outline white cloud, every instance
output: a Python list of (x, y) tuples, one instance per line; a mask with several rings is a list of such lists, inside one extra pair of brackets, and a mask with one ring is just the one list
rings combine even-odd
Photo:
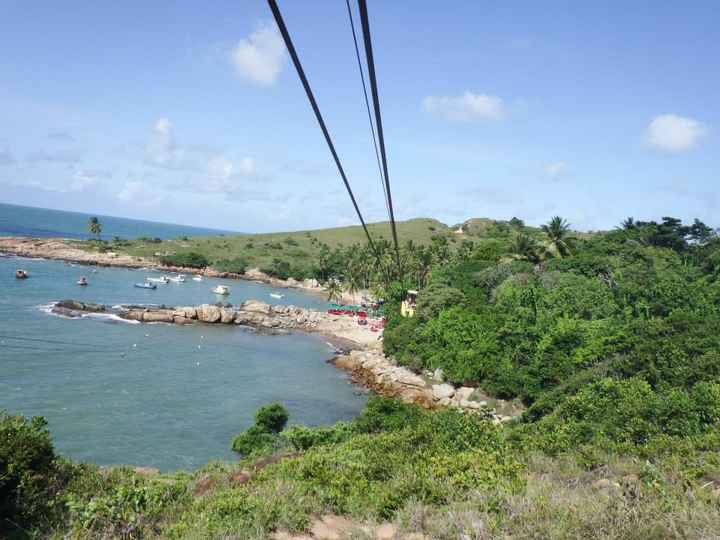
[(683, 117), (672, 114), (668, 114), (658, 116), (652, 120), (647, 129), (647, 139), (650, 145), (663, 151), (676, 153), (686, 151), (695, 147), (699, 141), (706, 133), (706, 128), (699, 122), (693, 119)]
[(69, 184), (59, 191), (68, 192), (81, 192), (98, 184), (100, 179), (108, 177), (109, 175), (101, 171), (77, 170), (74, 174)]
[(138, 181), (130, 181), (125, 183), (121, 191), (117, 193), (116, 197), (123, 202), (146, 205), (154, 205), (162, 201), (166, 198), (162, 192), (144, 182)]
[(423, 107), (425, 111), (452, 122), (470, 122), (501, 119), (505, 113), (505, 107), (502, 99), (496, 96), (481, 94), (475, 94), (467, 90), (462, 96), (426, 96), (423, 101)]
[(241, 159), (240, 163), (238, 168), (240, 173), (245, 176), (255, 176), (257, 173), (257, 167), (255, 162), (252, 158), (246, 157)]
[(560, 162), (556, 162), (545, 165), (545, 172), (551, 176), (554, 177), (560, 176), (562, 174), (567, 170), (567, 164), (561, 161)]
[(227, 179), (232, 175), (234, 167), (232, 162), (223, 156), (214, 156), (209, 160), (207, 168), (208, 168), (208, 175), (212, 178)]
[(260, 23), (257, 28), (248, 38), (241, 40), (231, 55), (232, 61), (239, 75), (243, 78), (253, 83), (264, 86), (272, 85), (277, 79), (285, 63), (285, 46), (283, 40), (275, 26), (268, 23)]
[(160, 118), (155, 123), (150, 141), (146, 147), (146, 157), (149, 162), (159, 166), (170, 165), (181, 157), (182, 152), (176, 145), (173, 126), (169, 119), (165, 118)]

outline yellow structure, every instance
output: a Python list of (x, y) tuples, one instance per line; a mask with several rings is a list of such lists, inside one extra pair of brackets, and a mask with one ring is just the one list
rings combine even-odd
[(406, 299), (402, 301), (401, 306), (401, 315), (404, 317), (413, 317), (415, 313), (416, 307), (416, 302), (418, 291), (414, 290), (408, 290), (407, 293)]

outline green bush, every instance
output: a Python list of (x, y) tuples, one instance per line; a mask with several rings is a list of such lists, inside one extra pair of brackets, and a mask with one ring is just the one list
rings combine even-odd
[(161, 264), (168, 266), (176, 266), (194, 268), (204, 268), (209, 266), (209, 262), (204, 255), (194, 252), (189, 252), (173, 255), (169, 255), (160, 257)]
[(241, 257), (237, 257), (232, 259), (226, 259), (216, 260), (213, 264), (213, 268), (221, 272), (227, 272), (239, 274), (245, 274), (249, 264), (245, 258)]
[(262, 407), (256, 411), (255, 418), (255, 425), (265, 431), (272, 433), (278, 433), (284, 429), (289, 417), (287, 410), (279, 403), (272, 403)]
[(48, 520), (53, 509), (53, 497), (59, 488), (60, 479), (53, 446), (45, 419), (41, 417), (34, 417), (29, 420), (21, 416), (12, 416), (0, 410), (0, 533), (18, 528), (35, 528), (44, 524)]
[(249, 428), (235, 437), (232, 443), (232, 450), (246, 457), (255, 454), (267, 454), (272, 450), (277, 440), (276, 435), (256, 425)]

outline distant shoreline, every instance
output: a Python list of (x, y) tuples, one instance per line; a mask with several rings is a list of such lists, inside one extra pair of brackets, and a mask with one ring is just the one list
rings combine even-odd
[(270, 276), (256, 268), (249, 269), (243, 274), (228, 272), (221, 272), (210, 267), (203, 269), (162, 265), (155, 260), (147, 258), (112, 252), (103, 253), (86, 251), (68, 244), (69, 239), (59, 238), (45, 238), (0, 236), (0, 253), (17, 256), (40, 259), (48, 259), (85, 265), (137, 269), (145, 268), (173, 273), (195, 274), (209, 277), (242, 280), (260, 282), (279, 288), (292, 288), (315, 294), (323, 294), (324, 290), (317, 280), (309, 279), (299, 281), (292, 278), (285, 280)]

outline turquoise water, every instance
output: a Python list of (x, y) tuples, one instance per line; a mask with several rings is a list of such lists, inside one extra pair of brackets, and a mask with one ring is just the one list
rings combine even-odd
[[(236, 304), (248, 298), (320, 308), (325, 306), (323, 299), (291, 290), (279, 290), (257, 283), (215, 279), (158, 286), (154, 291), (133, 288), (132, 284), (158, 272), (101, 268), (94, 274), (89, 267), (73, 266), (62, 262), (0, 257), (0, 408), (15, 413), (46, 416), (57, 448), (64, 455), (105, 465), (124, 463), (158, 467), (162, 470), (195, 468), (212, 459), (234, 460), (229, 448), (232, 436), (251, 425), (254, 411), (267, 402), (279, 400), (288, 408), (292, 422), (316, 425), (354, 417), (364, 405), (365, 396), (349, 383), (344, 372), (325, 363), (333, 355), (330, 347), (319, 337), (300, 333), (278, 336), (259, 335), (234, 326), (133, 324), (105, 316), (68, 319), (48, 314), (43, 305), (66, 298), (106, 303), (163, 303), (173, 305), (191, 305), (218, 301), (210, 289), (220, 282), (230, 287), (231, 295), (225, 300)], [(22, 266), (32, 276), (26, 280), (15, 280), (13, 271)], [(84, 274), (91, 285), (79, 288), (74, 282)], [(270, 299), (269, 294), (274, 291), (287, 295), (282, 300)]]
[[(42, 237), (89, 238), (88, 221), (92, 215), (88, 214), (4, 204), (0, 203), (0, 236), (25, 236)], [(122, 218), (95, 214), (102, 224), (102, 238), (108, 239), (114, 236), (129, 239), (142, 236), (165, 239), (186, 236), (216, 235), (230, 232), (211, 229)]]

